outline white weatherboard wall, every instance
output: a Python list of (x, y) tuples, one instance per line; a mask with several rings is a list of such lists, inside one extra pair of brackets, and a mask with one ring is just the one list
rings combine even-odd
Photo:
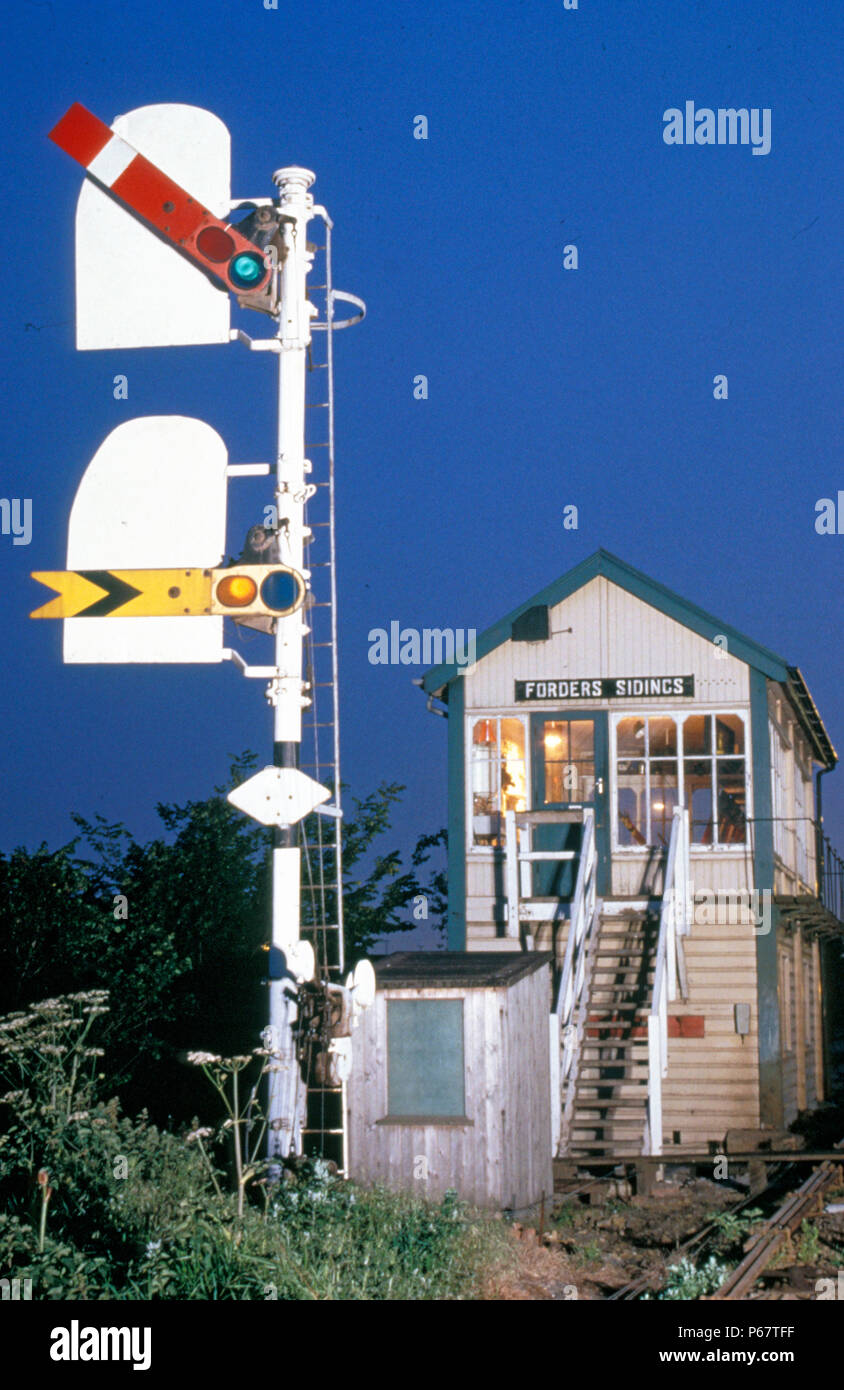
[[(663, 1133), (665, 1153), (704, 1152), (712, 1139), (721, 1142), (729, 1128), (758, 1128), (760, 1121), (758, 1053), (758, 1008), (756, 946), (753, 923), (722, 911), (706, 914), (715, 920), (694, 923), (684, 945), (689, 991), (688, 998), (668, 1006), (671, 1017), (704, 1016), (706, 1034), (702, 1037), (668, 1036), (668, 1075), (663, 1082)], [(742, 1037), (735, 1030), (735, 1003), (750, 1004), (750, 1033)]]

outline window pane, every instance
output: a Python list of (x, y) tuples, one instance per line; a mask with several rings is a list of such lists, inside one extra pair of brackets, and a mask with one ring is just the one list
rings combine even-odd
[(593, 800), (595, 782), (594, 763), (580, 760), (563, 763), (545, 763), (545, 804), (552, 805), (579, 803)]
[(686, 803), (690, 809), (690, 837), (693, 844), (713, 844), (712, 803), (712, 767), (710, 759), (686, 759), (685, 764), (685, 785)]
[(684, 753), (688, 755), (693, 754), (711, 754), (711, 715), (694, 715), (686, 718), (683, 727)]
[(594, 756), (594, 722), (590, 719), (571, 721), (569, 727), (570, 757), (574, 760), (584, 760), (591, 763)]
[(573, 784), (570, 794), (570, 801), (582, 803), (594, 801), (595, 793), (595, 773), (594, 762), (582, 760), (571, 764), (570, 780)]
[(736, 715), (716, 715), (715, 719), (716, 733), (716, 752), (720, 755), (740, 755), (744, 753), (744, 725), (742, 719)]
[(498, 801), (498, 760), (497, 721), (493, 719), (481, 719), (474, 722), (472, 737), (471, 772), (473, 833), (474, 844), (491, 845), (496, 843), (499, 832)]
[(628, 763), (623, 766), (628, 770), (623, 770), (619, 764), (617, 793), (618, 835), (620, 845), (646, 845), (646, 816), (645, 783), (644, 764), (637, 765), (642, 769), (637, 772), (635, 763)]
[(666, 717), (650, 717), (649, 722), (649, 754), (650, 758), (677, 756), (677, 732), (675, 719)]
[(448, 1117), (464, 1115), (463, 1000), (387, 1000), (388, 1088), (388, 1113), (393, 1116), (415, 1116)]
[(544, 732), (543, 739), (545, 761), (566, 761), (569, 756), (569, 726), (567, 721), (548, 720), (544, 722)]
[(664, 847), (668, 845), (670, 837), (673, 812), (679, 801), (677, 764), (675, 760), (658, 760), (651, 763), (651, 844)]
[(502, 803), (501, 810), (522, 811), (526, 809), (525, 736), (525, 726), (520, 719), (501, 719), (501, 771), (500, 776)]
[(545, 721), (543, 739), (545, 783), (544, 805), (563, 805), (592, 800), (594, 796), (595, 773), (594, 766), (594, 722), (590, 720)]
[(744, 759), (719, 759), (717, 763), (718, 791), (718, 840), (723, 844), (744, 843), (746, 836)]
[(626, 756), (643, 757), (645, 752), (645, 721), (641, 718), (622, 718), (617, 725), (617, 751), (619, 758)]

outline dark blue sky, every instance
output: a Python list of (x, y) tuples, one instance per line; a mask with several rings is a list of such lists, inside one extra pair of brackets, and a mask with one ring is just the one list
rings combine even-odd
[[(59, 626), (27, 621), (39, 593), (27, 572), (64, 566), (67, 514), (84, 467), (111, 428), (137, 414), (196, 414), (222, 433), (234, 461), (268, 457), (275, 438), (272, 364), (235, 346), (82, 354), (73, 349), (73, 215), (80, 173), (46, 136), (74, 99), (104, 118), (159, 100), (213, 109), (232, 130), (234, 193), (271, 195), (271, 170), (293, 162), (317, 171), (314, 193), (335, 219), (335, 283), (366, 298), (366, 324), (337, 337), (338, 518), (344, 767), (353, 794), (364, 795), (384, 778), (408, 785), (399, 831), (404, 842), (445, 822), (445, 722), (429, 717), (408, 668), (369, 665), (367, 634), (372, 627), (484, 627), (601, 545), (801, 666), (834, 742), (844, 748), (844, 652), (840, 638), (843, 537), (815, 534), (815, 503), (844, 487), (837, 428), (840, 412), (840, 5), (663, 0), (500, 3), (354, 4), (215, 0), (88, 4), (22, 3), (6, 13), (2, 371), (7, 403), (0, 492), (33, 499), (34, 531), (28, 548), (0, 535), (5, 661), (1, 698), (6, 741), (0, 847), (69, 839), (71, 810), (125, 820), (140, 837), (156, 831), (154, 803), (202, 796), (227, 773), (228, 755), (249, 746), (269, 761), (271, 726), (260, 683), (242, 680), (231, 667), (63, 667)], [(685, 104), (771, 108), (771, 153), (754, 157), (749, 147), (673, 147), (662, 142), (663, 111)], [(265, 499), (261, 484), (238, 484), (228, 545), (234, 550)], [(844, 773), (826, 779), (828, 830), (844, 845)], [(563, 270), (563, 246), (577, 243), (581, 268)], [(429, 400), (413, 400), (413, 376), (428, 375)], [(113, 400), (117, 372), (129, 375), (129, 400)], [(729, 400), (713, 400), (715, 374), (728, 375)], [(563, 508), (578, 505), (579, 530), (563, 530)], [(415, 115), (428, 116), (429, 140), (413, 139)]]

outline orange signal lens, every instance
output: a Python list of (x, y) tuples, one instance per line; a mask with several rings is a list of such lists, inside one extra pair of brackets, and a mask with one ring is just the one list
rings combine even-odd
[(219, 602), (233, 608), (241, 608), (246, 607), (253, 603), (257, 595), (257, 586), (254, 580), (249, 576), (236, 574), (221, 580), (217, 586), (216, 597)]

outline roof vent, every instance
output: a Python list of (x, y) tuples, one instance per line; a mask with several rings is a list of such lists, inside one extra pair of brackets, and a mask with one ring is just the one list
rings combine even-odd
[(527, 609), (512, 622), (511, 635), (513, 641), (530, 642), (548, 641), (549, 635), (549, 610), (548, 605), (536, 605)]

